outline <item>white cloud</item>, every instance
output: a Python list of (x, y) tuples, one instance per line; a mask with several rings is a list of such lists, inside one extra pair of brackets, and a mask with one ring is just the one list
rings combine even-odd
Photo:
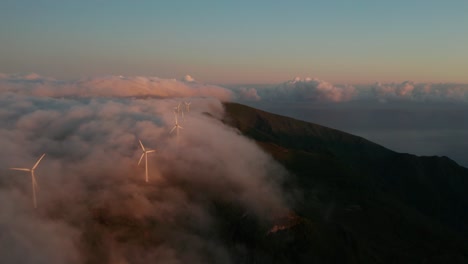
[(262, 99), (261, 98), (258, 94), (256, 89), (252, 88), (251, 88), (242, 87), (237, 90), (239, 99), (242, 100), (254, 101), (258, 101)]
[(409, 81), (398, 83), (377, 83), (370, 85), (334, 85), (328, 82), (314, 78), (304, 78), (296, 77), (295, 79), (276, 85), (266, 85), (244, 86), (231, 88), (236, 95), (236, 99), (242, 101), (281, 101), (302, 102), (306, 101), (313, 102), (342, 102), (360, 100), (365, 100), (385, 102), (395, 100), (422, 102), (431, 101), (449, 101), (468, 102), (468, 84), (442, 83), (417, 83)]
[[(213, 202), (236, 206), (241, 214), (245, 213), (262, 221), (267, 221), (287, 208), (287, 202), (279, 184), (287, 172), (256, 145), (219, 121), (224, 112), (221, 102), (215, 99), (192, 99), (191, 112), (179, 119), (183, 128), (179, 142), (169, 131), (174, 122), (173, 108), (179, 101), (174, 99), (93, 98), (61, 99), (0, 92), (0, 156), (0, 211), (8, 214), (0, 214), (0, 234), (0, 244), (9, 246), (7, 263), (85, 263), (87, 259), (105, 254), (114, 263), (147, 263), (151, 262), (174, 263), (204, 263), (211, 262), (226, 263), (233, 252), (216, 235), (217, 216), (212, 213)], [(39, 187), (37, 212), (32, 212), (29, 176), (6, 168), (29, 166), (45, 151), (46, 156), (37, 169), (36, 174)], [(157, 152), (149, 156), (150, 184), (144, 183), (144, 167), (136, 164), (141, 153), (138, 138), (149, 148), (155, 148)], [(132, 232), (144, 228), (142, 234), (137, 236)], [(142, 84), (147, 78), (135, 81)], [(135, 242), (143, 239), (144, 243)], [(33, 239), (25, 241), (25, 237)]]
[(124, 76), (106, 76), (87, 78), (76, 81), (61, 81), (50, 78), (43, 77), (36, 74), (22, 75), (8, 75), (4, 74), (0, 79), (0, 92), (9, 92), (28, 95), (56, 97), (94, 97), (98, 96), (105, 97), (142, 97), (149, 96), (162, 98), (181, 97), (213, 97), (225, 101), (232, 99), (232, 92), (220, 86), (202, 84), (196, 83), (192, 77), (186, 76), (185, 81), (179, 81), (175, 79), (164, 79), (156, 77), (132, 76), (128, 77)]
[[(417, 83), (409, 81), (406, 81), (401, 83), (388, 83), (384, 84), (380, 83), (376, 83), (370, 86), (363, 86), (358, 89), (362, 92), (356, 99), (375, 99), (381, 101), (395, 100), (426, 101), (457, 101), (464, 102), (468, 101), (468, 84), (440, 83)], [(371, 91), (371, 92), (364, 95), (364, 91)]]
[(188, 75), (186, 75), (185, 77), (184, 75), (183, 81), (188, 82), (195, 82), (195, 80), (192, 76)]
[(237, 91), (239, 100), (256, 100), (275, 101), (279, 100), (286, 101), (318, 101), (339, 102), (351, 100), (355, 93), (354, 87), (350, 86), (335, 86), (325, 81), (313, 78), (304, 78), (296, 77), (295, 79), (273, 86), (269, 85), (265, 88), (253, 87), (246, 88), (246, 87), (235, 89)]
[(419, 83), (408, 81), (397, 83), (377, 83), (369, 85), (335, 85), (329, 82), (315, 78), (302, 78), (298, 77), (280, 84), (272, 85), (257, 85), (251, 86), (245, 85), (233, 88), (228, 88), (216, 85), (210, 85), (197, 82), (188, 74), (180, 80), (141, 76), (105, 76), (86, 78), (75, 81), (62, 81), (32, 73), (30, 74), (0, 74), (0, 92), (5, 92), (28, 95), (52, 97), (149, 97), (164, 98), (187, 97), (212, 97), (224, 101), (238, 100), (243, 101), (289, 101), (332, 102), (336, 103), (357, 100), (367, 100), (385, 102), (395, 100), (402, 100), (423, 102), (428, 101), (455, 101), (464, 102), (468, 101), (468, 84), (440, 83)]

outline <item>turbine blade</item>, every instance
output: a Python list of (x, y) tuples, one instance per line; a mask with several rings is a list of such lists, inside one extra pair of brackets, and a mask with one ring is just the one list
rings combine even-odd
[(171, 129), (170, 133), (172, 133), (174, 130), (174, 128), (175, 130), (177, 126), (175, 126)]
[(144, 155), (146, 154), (144, 153), (143, 152), (139, 160), (138, 165), (140, 164), (142, 160)]
[(31, 170), (32, 169), (22, 168), (10, 168), (10, 170), (12, 170), (25, 171), (30, 172)]
[(141, 147), (143, 150), (144, 152), (145, 150), (145, 149), (140, 139), (139, 142), (141, 146)]
[(147, 150), (146, 153), (151, 153), (156, 152), (156, 150)]
[(43, 154), (42, 155), (35, 164), (32, 168), (31, 170), (33, 170), (38, 166), (40, 162), (44, 157), (46, 154), (45, 153)]

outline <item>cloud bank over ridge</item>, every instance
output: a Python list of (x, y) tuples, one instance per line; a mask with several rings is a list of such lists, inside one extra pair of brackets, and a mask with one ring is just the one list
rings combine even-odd
[(249, 86), (241, 86), (233, 88), (237, 95), (237, 99), (243, 101), (267, 101), (334, 102), (336, 103), (362, 100), (367, 101), (385, 102), (392, 101), (403, 101), (424, 102), (428, 101), (437, 102), (451, 101), (468, 102), (468, 84), (442, 83), (418, 83), (407, 81), (400, 83), (376, 83), (368, 85), (335, 85), (319, 79), (313, 78), (296, 78), (277, 85), (267, 85), (263, 87), (261, 85)]
[[(153, 262), (172, 263), (234, 263), (233, 257), (246, 251), (240, 245), (234, 249), (223, 243), (218, 230), (219, 220), (215, 209), (219, 205), (236, 207), (240, 217), (244, 215), (265, 223), (288, 209), (289, 200), (279, 186), (287, 172), (255, 144), (221, 122), (223, 107), (218, 99), (191, 98), (191, 111), (178, 119), (183, 128), (178, 141), (175, 135), (169, 133), (174, 123), (173, 109), (181, 99), (86, 98), (55, 98), (11, 93), (0, 93), (0, 155), (0, 229), (2, 250), (2, 259), (7, 263), (145, 263)], [(30, 167), (43, 152), (47, 154), (35, 172), (39, 186), (37, 211), (33, 209), (31, 202), (30, 178), (27, 172), (7, 170), (11, 167)], [(150, 184), (144, 183), (144, 166), (136, 166), (141, 153), (138, 138), (148, 147), (157, 150), (148, 156)], [(33, 77), (31, 82), (42, 82)]]
[[(10, 263), (104, 263), (145, 263), (157, 261), (168, 263), (205, 263), (210, 262), (235, 263), (232, 257), (244, 253), (241, 245), (236, 249), (222, 243), (216, 228), (220, 221), (213, 209), (220, 203), (238, 208), (239, 215), (253, 217), (261, 222), (267, 222), (290, 207), (290, 199), (280, 187), (287, 172), (254, 144), (220, 122), (223, 112), (221, 100), (243, 100), (272, 102), (283, 101), (308, 103), (313, 102), (335, 103), (357, 101), (389, 102), (395, 100), (423, 102), (430, 101), (467, 101), (467, 86), (456, 84), (424, 84), (409, 82), (360, 86), (334, 85), (318, 79), (298, 78), (277, 85), (228, 87), (201, 84), (189, 75), (180, 80), (144, 77), (107, 76), (70, 81), (63, 81), (34, 74), (22, 75), (0, 74), (0, 153), (3, 158), (0, 162), (0, 217), (0, 244), (9, 246), (3, 258)], [(30, 182), (27, 173), (7, 170), (11, 167), (30, 167), (43, 152), (48, 154), (37, 169), (39, 210), (32, 212)], [(178, 144), (174, 134), (168, 134), (174, 122), (173, 108), (183, 100), (192, 100), (191, 110), (181, 122), (183, 128)], [(149, 156), (150, 184), (144, 184), (144, 168), (136, 165), (141, 152), (137, 139), (157, 151)], [(139, 246), (138, 238), (152, 243)]]
[(14, 75), (2, 74), (0, 77), (0, 92), (6, 92), (17, 93), (26, 95), (56, 97), (135, 97), (148, 96), (162, 98), (185, 97), (212, 97), (224, 101), (232, 99), (233, 95), (231, 91), (220, 86), (203, 84), (198, 83), (189, 75), (185, 76), (182, 80), (172, 79), (166, 79), (155, 77), (133, 76), (104, 76), (85, 78), (75, 81), (61, 81), (35, 74), (19, 75)]
[(297, 77), (293, 79), (279, 84), (269, 85), (242, 85), (225, 87), (218, 85), (205, 84), (198, 82), (191, 76), (187, 75), (180, 79), (167, 79), (155, 77), (135, 76), (104, 76), (85, 78), (74, 81), (64, 81), (42, 76), (33, 73), (24, 75), (0, 74), (0, 92), (6, 92), (37, 96), (60, 97), (151, 97), (164, 98), (187, 97), (212, 97), (224, 101), (276, 101), (325, 102), (336, 103), (362, 100), (366, 101), (387, 102), (391, 101), (434, 102), (454, 101), (459, 102), (468, 102), (468, 84), (444, 83), (419, 83), (408, 81), (397, 83), (377, 83), (365, 85), (337, 85), (315, 78), (303, 78)]

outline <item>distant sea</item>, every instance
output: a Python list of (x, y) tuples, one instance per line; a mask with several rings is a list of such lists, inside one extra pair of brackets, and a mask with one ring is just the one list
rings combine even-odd
[(266, 102), (246, 103), (249, 105), (267, 111), (326, 126), (360, 136), (397, 152), (409, 153), (421, 156), (447, 156), (461, 165), (468, 168), (468, 103), (438, 102), (415, 102), (411, 101), (397, 102), (380, 102), (358, 101), (342, 103), (304, 102), (295, 103), (290, 102), (272, 103)]

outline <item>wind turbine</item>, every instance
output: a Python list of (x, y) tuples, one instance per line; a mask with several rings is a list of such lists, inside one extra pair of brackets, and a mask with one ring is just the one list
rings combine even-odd
[(181, 104), (183, 103), (179, 102), (176, 108), (176, 109), (178, 113), (181, 109)]
[(179, 114), (181, 109), (180, 110), (181, 105), (180, 101), (176, 107), (174, 107), (174, 112), (178, 114)]
[(183, 103), (179, 102), (179, 105), (178, 103), (177, 107), (174, 108), (174, 111), (178, 114), (176, 115), (181, 114), (183, 120), (184, 118), (185, 120), (184, 115), (184, 111), (181, 107), (181, 104)]
[(186, 102), (184, 101), (185, 106), (186, 110), (186, 112), (189, 112), (190, 110), (190, 106), (191, 102)]
[(35, 176), (34, 172), (37, 167), (46, 154), (44, 153), (37, 161), (31, 169), (25, 168), (10, 168), (11, 170), (26, 171), (31, 173), (32, 187), (33, 196), (33, 200), (34, 208), (37, 208), (36, 192), (36, 188), (38, 188), (38, 185)]
[(178, 124), (178, 121), (177, 114), (175, 114), (175, 124), (173, 128), (171, 129), (170, 133), (172, 133), (175, 129), (176, 131), (177, 140), (178, 140), (179, 134), (179, 129), (183, 129), (183, 127)]
[(147, 183), (148, 181), (148, 165), (147, 154), (150, 153), (154, 152), (157, 150), (145, 149), (145, 148), (140, 139), (139, 141), (140, 145), (143, 151), (143, 152), (139, 160), (138, 165), (140, 164), (143, 158), (144, 155), (145, 159), (145, 179)]

